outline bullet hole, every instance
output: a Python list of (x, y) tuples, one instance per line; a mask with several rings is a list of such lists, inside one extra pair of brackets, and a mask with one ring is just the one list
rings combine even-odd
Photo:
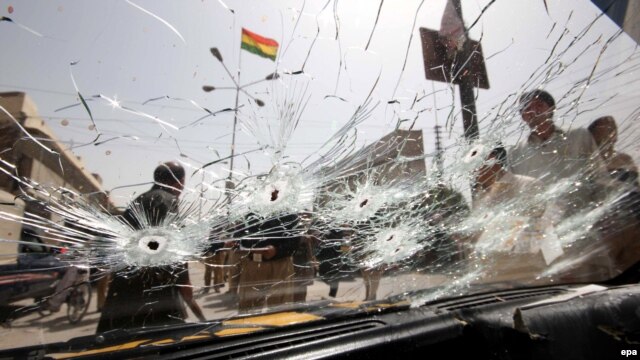
[(150, 250), (155, 251), (159, 248), (160, 244), (156, 241), (149, 241), (147, 244), (147, 246)]
[(152, 235), (150, 236), (146, 236), (142, 237), (139, 241), (138, 246), (144, 253), (156, 256), (160, 256), (166, 247), (167, 243), (167, 238), (162, 236)]
[(471, 154), (471, 156), (473, 156), (477, 155), (477, 150), (474, 150)]
[(272, 202), (277, 200), (278, 198), (279, 190), (277, 189), (275, 189), (271, 192), (271, 196), (270, 201), (272, 201)]
[(367, 205), (368, 201), (368, 199), (366, 199), (360, 203), (359, 206), (361, 208), (362, 208)]

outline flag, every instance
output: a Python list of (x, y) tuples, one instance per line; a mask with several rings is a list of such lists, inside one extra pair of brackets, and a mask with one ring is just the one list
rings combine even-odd
[(242, 35), (241, 48), (262, 57), (268, 58), (275, 61), (279, 45), (275, 40), (263, 37), (248, 30), (242, 27)]

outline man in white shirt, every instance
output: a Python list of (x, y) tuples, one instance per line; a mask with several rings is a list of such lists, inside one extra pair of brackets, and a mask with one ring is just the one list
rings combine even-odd
[[(508, 170), (506, 149), (500, 146), (493, 149), (488, 156), (486, 161), (477, 171), (475, 188), (476, 192), (476, 197), (473, 203), (473, 211), (477, 213), (492, 214), (496, 217), (486, 220), (499, 222), (500, 226), (487, 226), (485, 231), (496, 232), (502, 232), (499, 237), (505, 240), (503, 251), (530, 251), (532, 246), (537, 247), (529, 243), (533, 240), (531, 237), (541, 236), (539, 221), (545, 210), (544, 203), (534, 197), (542, 186), (539, 181), (531, 177), (514, 174)], [(526, 240), (527, 244), (519, 243), (517, 239)], [(494, 241), (498, 239), (491, 235)], [(512, 238), (509, 234), (515, 235)]]
[(474, 245), (475, 257), (482, 265), (484, 281), (523, 280), (543, 272), (548, 264), (553, 261), (558, 254), (551, 258), (544, 240), (545, 225), (542, 220), (545, 209), (544, 201), (536, 197), (542, 187), (541, 182), (531, 177), (514, 174), (508, 170), (506, 150), (499, 145), (490, 152), (484, 164), (476, 171), (475, 192), (476, 196), (473, 203), (472, 222), (481, 226), (476, 233), (477, 240)]
[(523, 94), (520, 98), (522, 119), (532, 131), (526, 140), (516, 145), (510, 152), (509, 162), (514, 173), (535, 177), (545, 185), (547, 193), (546, 197), (552, 200), (548, 206), (557, 209), (549, 219), (557, 229), (563, 229), (558, 242), (562, 244), (565, 251), (564, 258), (569, 260), (565, 266), (554, 271), (577, 281), (578, 276), (584, 276), (591, 281), (607, 278), (611, 267), (609, 257), (606, 253), (599, 233), (591, 228), (602, 215), (592, 212), (601, 205), (611, 187), (612, 180), (607, 173), (598, 148), (590, 132), (583, 128), (577, 128), (566, 131), (560, 129), (552, 122), (556, 103), (550, 94), (542, 90), (536, 90)]
[(602, 199), (606, 176), (604, 172), (604, 166), (600, 158), (597, 147), (589, 131), (583, 128), (577, 128), (565, 131), (557, 127), (553, 121), (553, 117), (556, 105), (552, 96), (544, 90), (535, 90), (521, 95), (520, 102), (522, 106), (520, 112), (523, 120), (532, 131), (525, 141), (519, 143), (509, 151), (509, 162), (513, 173), (532, 177), (541, 181), (546, 186), (566, 184), (568, 187), (563, 192), (561, 201), (565, 216), (569, 216), (595, 202)]

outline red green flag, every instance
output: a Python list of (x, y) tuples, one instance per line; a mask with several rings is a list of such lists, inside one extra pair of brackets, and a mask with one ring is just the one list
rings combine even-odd
[(246, 29), (242, 27), (242, 34), (241, 49), (244, 49), (259, 56), (271, 59), (271, 60), (275, 61), (277, 52), (279, 45), (275, 40), (261, 36)]

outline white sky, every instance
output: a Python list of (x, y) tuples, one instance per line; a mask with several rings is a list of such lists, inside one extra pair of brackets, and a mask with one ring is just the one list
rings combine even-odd
[[(185, 102), (163, 100), (142, 106), (144, 100), (163, 96), (190, 99), (214, 111), (233, 106), (235, 91), (202, 92), (201, 85), (230, 86), (232, 82), (208, 49), (217, 46), (233, 73), (241, 63), (241, 84), (263, 78), (269, 72), (300, 70), (310, 48), (315, 43), (305, 67), (306, 76), (283, 76), (279, 81), (253, 86), (249, 92), (271, 104), (273, 93), (292, 95), (293, 89), (307, 88), (309, 102), (300, 125), (290, 141), (287, 155), (298, 161), (313, 153), (360, 105), (380, 73), (380, 80), (372, 96), (380, 103), (373, 116), (359, 127), (360, 144), (374, 140), (393, 130), (399, 119), (413, 118), (422, 109), (416, 127), (424, 130), (426, 151), (433, 151), (433, 128), (437, 120), (443, 126), (455, 105), (453, 133), (445, 135), (445, 145), (456, 144), (461, 133), (457, 94), (445, 84), (428, 81), (424, 76), (418, 27), (439, 28), (445, 0), (417, 0), (385, 1), (368, 51), (364, 50), (374, 25), (379, 2), (370, 0), (338, 1), (229, 1), (224, 3), (236, 13), (229, 12), (218, 0), (192, 1), (132, 1), (167, 21), (183, 35), (185, 43), (167, 26), (124, 1), (64, 1), (28, 2), (1, 0), (0, 13), (44, 35), (39, 37), (11, 23), (0, 22), (0, 41), (3, 47), (0, 63), (0, 91), (25, 91), (36, 101), (40, 114), (63, 141), (78, 145), (96, 138), (83, 107), (54, 111), (77, 102), (70, 76), (69, 62), (79, 61), (72, 71), (84, 97), (101, 94), (121, 100), (123, 105), (148, 113), (181, 127), (205, 114)], [(589, 0), (550, 2), (548, 15), (541, 0), (514, 1), (498, 0), (486, 11), (471, 32), (472, 39), (482, 39), (491, 89), (479, 91), (477, 104), (481, 125), (481, 137), (501, 132), (509, 145), (518, 139), (520, 120), (512, 114), (500, 117), (500, 126), (489, 126), (497, 113), (491, 109), (505, 101), (511, 106), (515, 99), (507, 96), (541, 84), (560, 100), (576, 82), (587, 79), (607, 38), (618, 29), (608, 17), (602, 17), (558, 62), (544, 64), (562, 31), (568, 31), (555, 49), (561, 52), (600, 12)], [(90, 171), (101, 173), (106, 189), (149, 181), (158, 162), (179, 158), (196, 166), (216, 159), (229, 153), (233, 115), (228, 113), (201, 121), (199, 125), (177, 131), (165, 131), (153, 121), (114, 109), (102, 101), (89, 104), (104, 138), (121, 135), (139, 136), (137, 141), (122, 139), (76, 149)], [(603, 52), (596, 72), (611, 67), (617, 69), (586, 88), (577, 112), (569, 103), (578, 96), (575, 90), (558, 103), (562, 126), (582, 126), (602, 115), (614, 115), (622, 125), (622, 148), (637, 156), (636, 133), (631, 115), (637, 107), (638, 83), (637, 56), (624, 62), (635, 50), (635, 43), (624, 33)], [(240, 30), (242, 26), (281, 43), (277, 64), (240, 50)], [(470, 25), (489, 1), (464, 0), (463, 9), (466, 25)], [(269, 105), (259, 111), (241, 94), (242, 118), (252, 117), (255, 110), (268, 119), (276, 116)], [(127, 204), (133, 191), (144, 191), (148, 186), (113, 190), (112, 199), (120, 206)], [(270, 157), (259, 153), (250, 156), (252, 173), (270, 169)], [(236, 145), (239, 152), (256, 148), (256, 140), (239, 132)], [(540, 69), (565, 69), (562, 74), (528, 81)], [(227, 164), (210, 167), (212, 173), (225, 178)], [(601, 40), (572, 63), (573, 58), (601, 36)], [(414, 97), (437, 92), (427, 97), (410, 110)], [(246, 160), (238, 159), (235, 166), (246, 172)], [(193, 188), (202, 177), (188, 178), (188, 185)], [(188, 158), (181, 158), (174, 139)], [(347, 99), (346, 103), (325, 95), (334, 95)], [(401, 71), (409, 46), (406, 69)], [(607, 104), (601, 102), (615, 95)]]

